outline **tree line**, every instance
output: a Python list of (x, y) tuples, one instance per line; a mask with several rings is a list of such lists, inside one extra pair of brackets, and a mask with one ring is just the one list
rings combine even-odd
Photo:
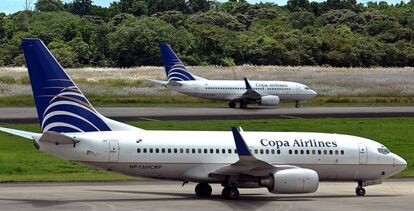
[(34, 5), (33, 10), (28, 9), (7, 15), (0, 12), (0, 66), (17, 66), (24, 65), (24, 58), (20, 44), (22, 37), (36, 37), (41, 38), (64, 67), (100, 66), (125, 67), (148, 65), (161, 65), (159, 44), (164, 41), (168, 41), (183, 61), (189, 65), (221, 65), (226, 66), (247, 64), (262, 65), (319, 65), (343, 67), (398, 66), (414, 66), (414, 3), (389, 4), (385, 2), (361, 4), (353, 0), (329, 0), (319, 3), (306, 0), (289, 0), (285, 6), (280, 6), (270, 3), (251, 4), (243, 0), (232, 0), (222, 3), (210, 0), (122, 0), (113, 3), (107, 8), (94, 5), (92, 0), (75, 0), (70, 3), (64, 3), (60, 0), (38, 0)]

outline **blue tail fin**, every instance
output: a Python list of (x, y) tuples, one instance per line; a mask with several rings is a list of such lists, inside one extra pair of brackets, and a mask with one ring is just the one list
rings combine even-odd
[(104, 131), (110, 131), (115, 127), (110, 124), (114, 124), (117, 129), (122, 128), (121, 123), (117, 125), (115, 121), (107, 119), (96, 111), (89, 102), (76, 85), (66, 73), (41, 40), (29, 38), (22, 40), (22, 48), (23, 48), (30, 79), (38, 116), (41, 126), (42, 132), (50, 131), (59, 132), (81, 132)]
[(164, 42), (160, 44), (160, 45), (163, 61), (163, 62), (168, 80), (180, 81), (184, 81), (197, 80), (197, 77), (196, 77), (187, 71), (185, 66), (184, 65), (175, 53), (167, 43)]

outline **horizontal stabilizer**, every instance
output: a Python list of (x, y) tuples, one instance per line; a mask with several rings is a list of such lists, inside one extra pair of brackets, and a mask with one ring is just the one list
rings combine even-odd
[(41, 135), (42, 134), (31, 132), (25, 131), (13, 129), (8, 128), (4, 128), (0, 127), (0, 131), (18, 136), (29, 139), (33, 139), (33, 137)]
[(43, 142), (57, 144), (55, 145), (74, 144), (79, 143), (79, 140), (77, 140), (73, 138), (57, 132), (49, 131), (50, 132), (46, 132), (40, 137), (39, 142)]
[(160, 85), (166, 86), (168, 82), (168, 81), (159, 80), (155, 79), (147, 79), (147, 80)]

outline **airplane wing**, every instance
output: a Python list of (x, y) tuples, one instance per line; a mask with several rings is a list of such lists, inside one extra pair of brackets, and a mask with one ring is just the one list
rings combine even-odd
[[(232, 127), (232, 131), (239, 159), (238, 161), (234, 163), (215, 170), (208, 175), (211, 176), (226, 176), (239, 175), (262, 176), (268, 175), (274, 171), (277, 167), (270, 164), (266, 162), (256, 158), (251, 152), (245, 141), (239, 131), (234, 127)], [(295, 166), (285, 166), (282, 168), (290, 168)]]
[(252, 88), (247, 78), (244, 78), (245, 83), (246, 87), (246, 89), (247, 91), (243, 94), (242, 95), (239, 99), (243, 99), (254, 100), (260, 99), (262, 95)]
[(33, 138), (41, 135), (42, 134), (31, 132), (25, 131), (13, 129), (0, 127), (0, 131), (14, 135), (19, 136), (24, 138), (33, 140)]

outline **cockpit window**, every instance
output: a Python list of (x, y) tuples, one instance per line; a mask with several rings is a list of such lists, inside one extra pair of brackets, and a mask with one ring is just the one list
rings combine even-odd
[(305, 90), (310, 90), (310, 88), (308, 87), (304, 87)]
[(378, 152), (385, 155), (389, 154), (390, 152), (388, 149), (383, 146), (380, 148), (378, 148)]

